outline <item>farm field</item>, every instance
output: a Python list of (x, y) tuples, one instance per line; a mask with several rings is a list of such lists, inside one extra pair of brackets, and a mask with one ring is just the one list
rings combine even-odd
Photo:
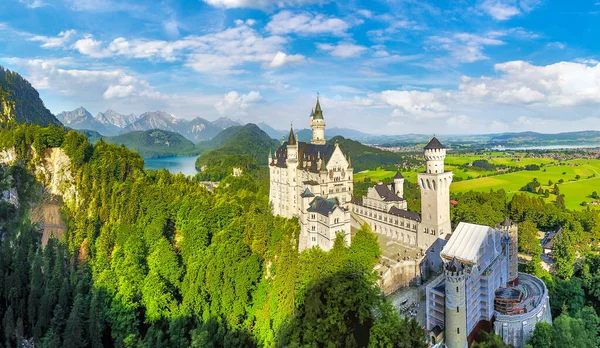
[[(452, 182), (451, 191), (455, 193), (466, 192), (471, 190), (478, 191), (484, 191), (504, 189), (510, 198), (517, 193), (526, 193), (519, 190), (535, 178), (540, 182), (542, 189), (552, 190), (554, 183), (558, 184), (560, 193), (565, 195), (565, 204), (568, 209), (582, 209), (581, 202), (592, 202), (591, 194), (594, 190), (600, 193), (600, 160), (594, 159), (579, 159), (566, 161), (560, 165), (553, 165), (556, 161), (546, 158), (517, 158), (499, 153), (500, 157), (492, 157), (488, 154), (480, 156), (450, 155), (446, 158), (446, 170), (454, 171), (454, 176), (464, 180)], [(524, 166), (529, 164), (548, 165), (536, 171), (522, 171), (498, 175), (482, 177), (494, 173), (493, 171), (474, 170), (467, 167), (467, 171), (459, 166), (480, 159), (485, 159), (494, 164), (512, 166)], [(393, 177), (397, 172), (378, 168), (378, 169), (362, 171), (354, 175), (354, 182), (363, 182), (368, 178), (373, 182)], [(406, 181), (416, 183), (417, 171), (406, 171), (401, 171)], [(551, 194), (545, 201), (551, 202), (555, 200), (556, 196)], [(548, 185), (548, 181), (552, 181), (552, 186)], [(558, 183), (561, 178), (564, 183)], [(420, 172), (425, 168), (419, 168)], [(580, 179), (576, 180), (578, 174)], [(591, 207), (600, 207), (592, 205)]]
[[(537, 171), (522, 171), (494, 176), (454, 182), (451, 187), (451, 192), (466, 192), (471, 190), (480, 191), (484, 191), (504, 189), (510, 195), (519, 192), (520, 188), (524, 186), (535, 178), (541, 183), (543, 189), (550, 188), (547, 184), (549, 180), (558, 184), (561, 194), (565, 195), (566, 207), (570, 209), (582, 209), (581, 202), (584, 201), (588, 202), (592, 201), (590, 194), (594, 191), (600, 191), (600, 160), (571, 160), (565, 162), (566, 164), (558, 166), (549, 166)], [(580, 175), (580, 180), (575, 180), (575, 175)], [(562, 184), (557, 182), (561, 179), (565, 180)], [(552, 200), (556, 198), (552, 195), (548, 200)], [(595, 174), (597, 177), (587, 178)]]

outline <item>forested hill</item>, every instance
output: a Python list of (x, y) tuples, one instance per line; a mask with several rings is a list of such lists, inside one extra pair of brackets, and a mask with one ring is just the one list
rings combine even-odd
[(358, 172), (369, 169), (377, 168), (381, 166), (392, 166), (405, 161), (404, 157), (397, 153), (382, 150), (372, 147), (364, 145), (359, 142), (339, 136), (336, 136), (327, 141), (330, 144), (334, 144), (337, 142), (345, 155), (350, 156), (355, 172)]
[(53, 125), (58, 126), (62, 125), (58, 119), (45, 107), (36, 89), (30, 83), (17, 73), (6, 69), (0, 66), (0, 121), (13, 120), (21, 122), (36, 124), (43, 126)]
[(215, 161), (220, 157), (231, 155), (246, 155), (251, 157), (259, 164), (266, 164), (269, 152), (277, 149), (280, 144), (278, 141), (271, 138), (256, 125), (249, 123), (239, 129), (234, 129), (230, 132), (234, 134), (216, 148), (201, 154), (196, 163), (196, 167), (200, 168), (206, 165), (210, 166)]
[[(92, 145), (82, 133), (54, 128), (10, 123), (0, 128), (0, 151), (12, 151), (19, 159), (10, 165), (0, 165), (0, 188), (18, 185), (19, 201), (18, 209), (6, 202), (0, 202), (0, 311), (1, 318), (0, 341), (2, 346), (79, 347), (279, 347), (299, 346), (322, 347), (426, 347), (424, 330), (415, 321), (402, 319), (373, 283), (377, 276), (373, 270), (380, 252), (376, 237), (368, 228), (358, 229), (349, 248), (339, 235), (330, 253), (315, 248), (298, 253), (299, 227), (297, 221), (272, 216), (268, 198), (268, 187), (254, 176), (228, 177), (211, 193), (194, 180), (165, 171), (144, 171), (142, 157), (126, 148), (100, 141)], [(40, 180), (55, 180), (58, 174), (65, 180), (59, 183), (65, 204), (62, 210), (68, 227), (62, 240), (51, 239), (43, 248), (37, 225), (30, 224), (27, 208), (37, 197), (29, 191), (35, 188), (36, 175)], [(46, 167), (51, 161), (37, 157), (51, 153), (66, 157), (71, 163), (58, 167)]]
[(105, 141), (110, 143), (123, 144), (129, 149), (135, 150), (143, 157), (147, 158), (173, 156), (194, 155), (198, 153), (196, 146), (189, 140), (178, 133), (156, 129), (145, 131), (136, 131), (110, 137), (103, 137)]

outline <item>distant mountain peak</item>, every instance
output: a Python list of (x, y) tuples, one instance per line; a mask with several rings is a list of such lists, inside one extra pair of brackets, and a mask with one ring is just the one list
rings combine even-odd
[(212, 124), (223, 129), (226, 129), (233, 126), (238, 126), (242, 125), (240, 122), (232, 120), (229, 118), (225, 117), (221, 117), (216, 120), (212, 122)]
[(134, 114), (124, 115), (119, 113), (112, 109), (108, 109), (103, 113), (98, 113), (95, 118), (95, 120), (103, 124), (109, 124), (122, 129), (134, 122), (138, 118)]
[(92, 115), (82, 106), (81, 106), (71, 111), (64, 111), (60, 113), (56, 116), (62, 123), (69, 126), (81, 124), (85, 122), (89, 122), (93, 120)]

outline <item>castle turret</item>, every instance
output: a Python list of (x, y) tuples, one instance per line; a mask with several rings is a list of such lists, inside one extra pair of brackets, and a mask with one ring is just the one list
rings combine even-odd
[[(298, 144), (292, 128), (291, 126), (287, 144), (287, 156), (286, 161), (288, 173), (287, 176), (289, 178), (296, 178), (297, 174), (298, 160)], [(300, 206), (299, 197), (300, 191), (299, 193), (300, 188), (295, 180), (290, 180), (288, 187), (288, 197), (290, 197), (288, 208), (291, 216), (299, 216), (299, 211), (298, 207)]]
[(393, 190), (399, 197), (403, 197), (403, 190), (404, 178), (400, 172), (399, 170), (394, 177), (393, 180)]
[(450, 198), (449, 191), (453, 175), (450, 171), (444, 171), (444, 163), (446, 152), (446, 148), (434, 137), (424, 148), (424, 155), (426, 162), (426, 171), (418, 174), (418, 183), (420, 187), (421, 195), (421, 222), (418, 237), (418, 246), (427, 250), (438, 238), (445, 239), (446, 235), (451, 233), (450, 209), (449, 205)]
[(507, 248), (508, 264), (508, 271), (509, 275), (507, 283), (507, 286), (515, 286), (519, 284), (518, 277), (518, 226), (512, 222), (506, 217), (503, 221), (496, 226), (497, 230), (504, 232), (505, 238), (508, 242)]
[(447, 348), (467, 348), (467, 332), (466, 289), (465, 285), (467, 276), (465, 266), (454, 259), (445, 264), (444, 268), (445, 280), (445, 322), (444, 335)]
[(310, 117), (310, 125), (313, 133), (311, 141), (311, 144), (326, 144), (325, 135), (325, 127), (326, 125), (323, 117), (323, 113), (321, 109), (319, 98), (317, 96), (317, 101), (316, 106)]

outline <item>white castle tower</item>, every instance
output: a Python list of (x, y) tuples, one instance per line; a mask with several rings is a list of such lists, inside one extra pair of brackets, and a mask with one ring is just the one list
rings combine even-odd
[(450, 200), (449, 191), (453, 175), (451, 171), (444, 171), (444, 162), (446, 154), (446, 148), (434, 137), (424, 148), (424, 156), (426, 160), (426, 172), (418, 174), (418, 182), (421, 192), (421, 223), (419, 227), (418, 247), (425, 249), (429, 249), (438, 239), (445, 239), (446, 235), (452, 233), (451, 228), (449, 201)]
[(403, 192), (404, 178), (400, 172), (399, 170), (394, 177), (393, 180), (393, 190), (396, 195), (400, 197), (403, 197)]
[(311, 141), (311, 144), (316, 144), (321, 145), (326, 144), (325, 135), (325, 127), (326, 127), (318, 96), (316, 106), (310, 117), (310, 124), (313, 134)]
[(467, 348), (467, 319), (465, 285), (467, 274), (464, 265), (459, 262), (455, 259), (444, 264), (444, 272), (446, 281), (445, 290), (445, 341), (447, 348)]

